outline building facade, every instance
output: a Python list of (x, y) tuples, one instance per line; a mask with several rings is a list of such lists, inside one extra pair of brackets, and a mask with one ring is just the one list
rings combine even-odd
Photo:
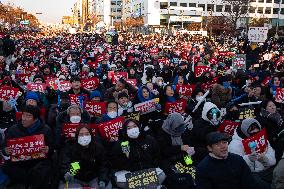
[[(190, 1), (186, 0), (123, 0), (123, 8), (122, 12), (123, 14), (122, 19), (133, 18), (142, 16), (144, 20), (144, 25), (167, 25), (171, 19), (171, 17), (181, 16), (182, 17), (186, 16), (189, 17), (215, 17), (227, 15), (229, 16), (229, 12), (232, 10), (232, 6), (228, 4), (224, 4), (221, 0), (194, 0)], [(251, 0), (248, 11), (245, 11), (238, 23), (238, 27), (243, 27), (247, 20), (247, 18), (267, 18), (271, 21), (272, 25), (276, 25), (279, 19), (280, 25), (284, 25), (284, 0)]]
[(99, 20), (99, 21), (103, 21), (106, 25), (112, 25), (115, 23), (119, 23), (121, 22), (122, 12), (122, 1), (120, 0), (95, 0), (94, 6), (95, 12), (95, 14)]

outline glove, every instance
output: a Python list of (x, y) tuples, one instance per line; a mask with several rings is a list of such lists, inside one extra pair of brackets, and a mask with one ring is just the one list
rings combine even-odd
[(253, 153), (249, 155), (248, 156), (248, 157), (251, 162), (255, 162), (258, 158), (258, 157), (257, 153)]
[(194, 147), (189, 147), (189, 150), (188, 148), (187, 152), (189, 156), (193, 156), (195, 153)]
[(105, 189), (106, 185), (105, 187), (105, 182), (104, 181), (100, 181), (99, 184), (99, 189)]
[(68, 173), (65, 173), (64, 177), (65, 181), (72, 181), (73, 179), (73, 175), (72, 177), (71, 173), (67, 172)]

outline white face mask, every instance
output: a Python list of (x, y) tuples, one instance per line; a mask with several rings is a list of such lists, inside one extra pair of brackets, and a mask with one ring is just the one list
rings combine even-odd
[(81, 119), (81, 117), (79, 116), (71, 116), (70, 119), (71, 123), (80, 123)]
[(91, 140), (91, 135), (87, 135), (89, 136), (79, 136), (78, 139), (78, 143), (82, 146), (86, 146), (90, 144)]
[(128, 128), (127, 133), (128, 137), (134, 139), (138, 138), (138, 137), (140, 133), (140, 131), (138, 127), (133, 128), (129, 129)]
[(116, 118), (117, 116), (117, 112), (111, 111), (112, 112), (108, 112), (107, 115), (111, 118)]
[(199, 102), (202, 98), (202, 96), (196, 96), (196, 101), (198, 101)]

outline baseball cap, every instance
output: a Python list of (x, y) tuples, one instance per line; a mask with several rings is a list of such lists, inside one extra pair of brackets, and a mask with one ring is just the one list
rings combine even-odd
[(212, 145), (217, 143), (221, 141), (229, 141), (229, 139), (225, 134), (218, 132), (212, 132), (208, 134), (207, 135), (206, 137), (207, 145)]

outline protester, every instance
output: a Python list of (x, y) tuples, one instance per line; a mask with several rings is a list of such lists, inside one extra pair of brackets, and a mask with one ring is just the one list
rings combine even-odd
[(196, 180), (197, 189), (224, 189), (228, 188), (237, 189), (251, 189), (256, 188), (253, 177), (248, 166), (241, 156), (228, 152), (228, 144), (229, 138), (225, 135), (221, 133), (217, 132), (210, 132), (206, 138), (207, 142), (207, 146), (209, 153), (200, 163), (197, 167), (197, 171)]

